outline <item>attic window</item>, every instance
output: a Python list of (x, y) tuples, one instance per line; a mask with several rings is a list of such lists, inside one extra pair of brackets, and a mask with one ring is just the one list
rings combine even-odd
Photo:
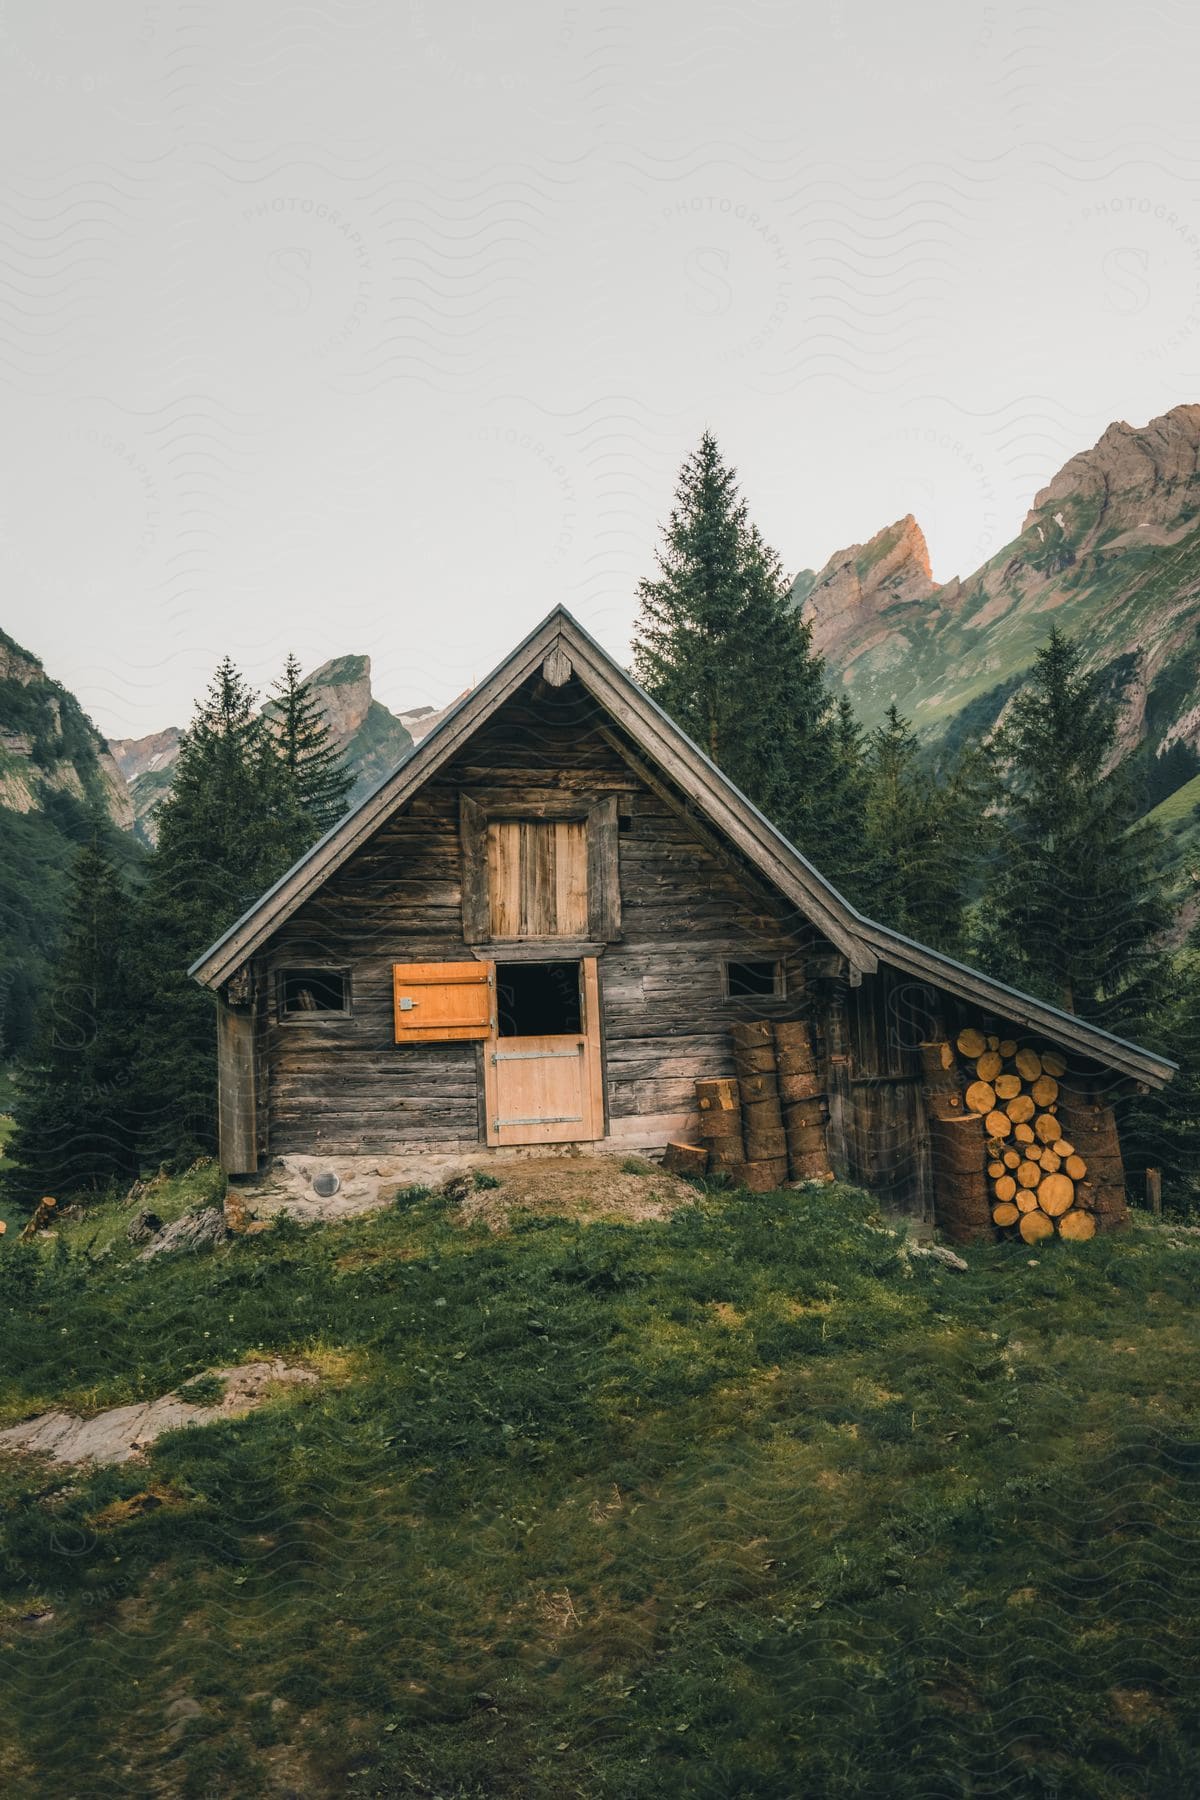
[(740, 962), (730, 961), (725, 964), (726, 997), (737, 999), (779, 998), (785, 995), (784, 967), (780, 958)]
[(304, 1021), (337, 1015), (346, 1016), (350, 1011), (350, 980), (348, 971), (325, 967), (283, 969), (279, 974), (279, 1012), (281, 1019)]

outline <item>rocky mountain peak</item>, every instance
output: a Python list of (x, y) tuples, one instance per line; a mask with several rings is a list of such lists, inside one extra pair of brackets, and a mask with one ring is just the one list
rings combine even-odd
[(1200, 474), (1200, 404), (1183, 404), (1137, 428), (1119, 420), (1109, 425), (1094, 446), (1072, 457), (1035, 497), (1022, 528), (1023, 532), (1045, 524), (1046, 515), (1069, 508), (1088, 531), (1171, 527), (1176, 522), (1184, 496), (1194, 505), (1193, 484)]
[(810, 583), (800, 577), (793, 591), (812, 627), (814, 649), (845, 668), (847, 651), (853, 657), (880, 645), (890, 633), (883, 619), (893, 610), (925, 601), (936, 592), (925, 535), (913, 515), (907, 514), (866, 541), (835, 553)]
[(342, 742), (348, 742), (363, 725), (372, 703), (371, 676), (371, 661), (368, 655), (348, 654), (328, 660), (307, 678), (335, 737)]

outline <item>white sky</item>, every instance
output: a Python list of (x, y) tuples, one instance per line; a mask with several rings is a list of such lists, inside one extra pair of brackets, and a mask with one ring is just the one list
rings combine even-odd
[(1194, 103), (1200, 16), (1182, 0), (1123, 4), (698, 0), (585, 7), (561, 0), (0, 0), (0, 626), (43, 658), (112, 736), (179, 723), (225, 650), (262, 686), (293, 647), (307, 666), (348, 650), (373, 656), (376, 692), (393, 707), (445, 700), (487, 669), (558, 600), (621, 655), (679, 465), (707, 423), (739, 470), (756, 519), (792, 569), (814, 564), (911, 510), (926, 528), (937, 578), (968, 572), (1015, 533), (1036, 488), (1116, 417), (1136, 423), (1200, 393), (1200, 134)]

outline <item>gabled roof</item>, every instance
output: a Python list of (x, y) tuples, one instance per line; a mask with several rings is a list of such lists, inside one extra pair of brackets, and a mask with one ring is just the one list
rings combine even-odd
[(1169, 1079), (1176, 1065), (899, 935), (861, 915), (760, 812), (564, 608), (558, 607), (478, 686), (462, 698), (406, 759), (320, 840), (192, 965), (188, 974), (213, 989), (231, 976), (378, 828), (464, 747), (473, 734), (534, 674), (543, 670), (556, 682), (574, 675), (642, 754), (669, 778), (700, 816), (730, 843), (846, 956), (854, 981), (874, 972), (880, 960), (1021, 1024), (1052, 1034), (1058, 1042), (1157, 1087)]

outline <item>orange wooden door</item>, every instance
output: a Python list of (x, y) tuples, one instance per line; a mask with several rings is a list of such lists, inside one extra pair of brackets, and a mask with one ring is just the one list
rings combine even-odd
[(468, 962), (393, 965), (394, 1034), (397, 1043), (487, 1040), (494, 1030), (494, 964), (472, 960)]
[(531, 1036), (491, 1036), (484, 1047), (487, 1143), (495, 1145), (527, 1145), (596, 1140), (604, 1135), (603, 1093), (597, 965), (595, 957), (581, 962), (581, 1029), (579, 1033)]

